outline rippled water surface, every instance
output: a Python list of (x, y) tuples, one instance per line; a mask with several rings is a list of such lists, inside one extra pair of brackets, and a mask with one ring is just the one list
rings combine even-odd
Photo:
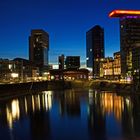
[(68, 90), (64, 91), (44, 91), (36, 93), (29, 95), (18, 97), (11, 99), (0, 99), (0, 140), (140, 140), (140, 96), (126, 96), (116, 95), (116, 93), (108, 92), (102, 92), (90, 90)]

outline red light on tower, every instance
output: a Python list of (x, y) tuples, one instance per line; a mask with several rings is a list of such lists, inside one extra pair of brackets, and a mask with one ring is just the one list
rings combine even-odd
[(130, 16), (140, 16), (140, 10), (113, 10), (109, 15), (109, 17), (117, 17)]

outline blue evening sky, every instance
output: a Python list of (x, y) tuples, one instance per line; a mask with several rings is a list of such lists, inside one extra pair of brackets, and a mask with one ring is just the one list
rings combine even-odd
[(112, 18), (112, 19), (108, 17), (109, 12), (115, 9), (133, 9), (140, 10), (140, 0), (1, 0), (0, 3), (0, 58), (7, 58), (12, 59), (16, 57), (28, 58), (28, 47), (29, 49), (28, 37), (30, 34), (31, 29), (43, 29), (49, 33), (50, 37), (50, 46), (49, 55), (50, 63), (57, 63), (57, 59), (58, 55), (64, 54), (65, 56), (72, 55), (81, 55), (81, 61), (85, 63), (86, 53), (86, 33), (89, 29), (98, 24), (104, 28), (105, 34), (105, 56), (112, 56), (114, 52), (119, 51), (120, 46), (119, 37), (119, 20), (116, 18)]

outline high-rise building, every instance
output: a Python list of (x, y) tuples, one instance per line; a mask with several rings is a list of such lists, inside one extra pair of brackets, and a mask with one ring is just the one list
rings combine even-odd
[(99, 77), (99, 73), (100, 69), (99, 71), (100, 61), (103, 57), (104, 59), (104, 29), (98, 25), (95, 26), (88, 31), (87, 30), (86, 37), (86, 53), (87, 59), (86, 57), (87, 61), (87, 67), (93, 68), (93, 73), (94, 75), (98, 75)]
[(140, 11), (134, 10), (114, 10), (108, 15), (111, 17), (119, 17), (120, 19), (120, 46), (121, 64), (121, 73), (123, 77), (131, 77), (135, 68), (136, 61), (140, 60), (139, 59), (138, 56), (140, 56), (140, 21)]
[(41, 69), (46, 66), (48, 65), (48, 58), (49, 42), (49, 37), (48, 33), (41, 29), (34, 29), (36, 30), (32, 30), (31, 33), (31, 34), (29, 38), (29, 58), (30, 62), (31, 62), (37, 66)]

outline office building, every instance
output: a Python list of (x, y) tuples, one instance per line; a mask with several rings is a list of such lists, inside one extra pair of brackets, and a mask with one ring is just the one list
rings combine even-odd
[(28, 81), (32, 79), (37, 78), (39, 75), (39, 68), (35, 66), (31, 63), (30, 62), (29, 60), (21, 58), (15, 58), (14, 57), (13, 62), (16, 62), (14, 63), (19, 65), (16, 65), (16, 69), (18, 70), (19, 76), (21, 80)]
[(46, 66), (48, 66), (48, 59), (49, 43), (49, 37), (48, 33), (43, 30), (39, 29), (34, 29), (36, 30), (32, 30), (31, 33), (30, 37), (29, 38), (29, 58), (30, 62), (31, 62), (41, 69), (42, 69)]
[(65, 61), (66, 67), (66, 69), (71, 69), (76, 70), (80, 68), (80, 56), (67, 56)]
[(19, 73), (21, 72), (19, 72), (21, 68), (21, 63), (17, 63), (11, 60), (7, 59), (0, 59), (0, 82), (4, 83), (5, 82), (9, 82), (14, 79), (15, 80), (16, 79), (18, 81), (20, 77), (19, 78)]
[(104, 29), (98, 25), (95, 26), (88, 31), (87, 30), (86, 37), (86, 51), (87, 67), (93, 68), (93, 75), (95, 76), (99, 76), (100, 66), (99, 68), (100, 64), (100, 61), (103, 57), (104, 59)]
[(107, 57), (107, 59), (106, 57), (102, 63), (103, 73), (103, 75), (105, 79), (113, 79), (114, 77), (114, 72), (113, 67), (114, 59), (111, 57)]
[(114, 58), (110, 57), (104, 58), (100, 63), (100, 75), (101, 79), (102, 77), (106, 79), (110, 79), (114, 80), (112, 79), (116, 80), (120, 80), (121, 70), (120, 56), (120, 52), (115, 52), (114, 54)]
[(58, 64), (59, 62), (58, 66), (59, 64), (59, 69), (62, 70), (64, 69), (64, 63), (65, 59), (63, 53), (62, 55), (58, 57)]
[(114, 78), (116, 79), (120, 79), (121, 71), (121, 67), (120, 56), (120, 52), (115, 52), (114, 55), (113, 70), (114, 74)]
[(86, 69), (63, 69), (65, 70), (57, 69), (53, 69), (49, 71), (50, 73), (50, 80), (69, 80), (67, 81), (72, 80), (88, 80), (89, 71)]
[(128, 78), (132, 77), (133, 73), (137, 68), (135, 68), (136, 66), (136, 61), (139, 61), (138, 55), (139, 56), (140, 54), (139, 50), (140, 46), (140, 11), (134, 10), (114, 10), (108, 15), (111, 17), (118, 17), (120, 20), (120, 46), (121, 64), (121, 74), (123, 77), (124, 78)]

